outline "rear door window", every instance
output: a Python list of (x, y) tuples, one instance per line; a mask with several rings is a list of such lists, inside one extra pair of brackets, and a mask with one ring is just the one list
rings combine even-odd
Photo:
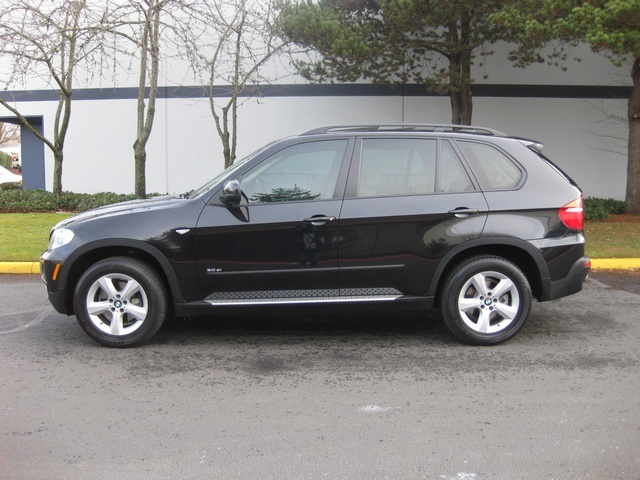
[(432, 139), (363, 139), (356, 193), (358, 197), (420, 195), (444, 192), (461, 192), (473, 190), (473, 184), (449, 142)]

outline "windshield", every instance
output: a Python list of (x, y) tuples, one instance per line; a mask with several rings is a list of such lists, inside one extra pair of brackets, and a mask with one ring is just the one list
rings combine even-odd
[(225, 178), (232, 175), (236, 171), (243, 165), (252, 159), (275, 142), (272, 142), (255, 151), (241, 160), (233, 164), (211, 180), (205, 184), (189, 193), (187, 198), (195, 198), (203, 194), (208, 191)]

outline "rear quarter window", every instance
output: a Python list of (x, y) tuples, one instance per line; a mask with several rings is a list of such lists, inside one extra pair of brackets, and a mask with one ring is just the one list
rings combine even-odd
[(474, 171), (483, 190), (507, 190), (516, 188), (522, 179), (523, 173), (513, 160), (501, 151), (490, 145), (482, 143), (463, 141), (457, 141), (458, 144)]
[(564, 171), (550, 159), (540, 152), (532, 148), (529, 149), (541, 159), (555, 171), (559, 174), (568, 182), (575, 187), (579, 188), (578, 184)]

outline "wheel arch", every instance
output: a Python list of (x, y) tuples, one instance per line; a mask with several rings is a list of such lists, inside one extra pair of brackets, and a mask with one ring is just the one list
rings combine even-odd
[(136, 258), (145, 262), (159, 274), (170, 297), (168, 301), (171, 309), (174, 301), (182, 301), (182, 292), (174, 271), (170, 264), (160, 251), (148, 244), (125, 239), (117, 242), (111, 239), (88, 243), (74, 252), (70, 257), (65, 260), (65, 264), (69, 264), (70, 268), (62, 270), (60, 280), (65, 286), (65, 306), (69, 315), (74, 314), (73, 297), (76, 286), (81, 276), (89, 266), (101, 260), (111, 257), (119, 256)]
[(513, 263), (522, 270), (530, 284), (533, 296), (539, 300), (544, 297), (544, 291), (549, 278), (549, 271), (541, 252), (528, 242), (520, 239), (510, 238), (483, 238), (462, 244), (448, 252), (437, 267), (431, 282), (427, 295), (435, 298), (435, 306), (439, 306), (439, 298), (445, 282), (450, 272), (460, 263), (473, 256), (486, 255), (491, 255), (503, 258)]

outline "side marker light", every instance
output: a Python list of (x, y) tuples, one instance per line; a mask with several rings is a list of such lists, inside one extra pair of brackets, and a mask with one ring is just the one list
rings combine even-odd
[(61, 264), (56, 264), (56, 265), (53, 272), (52, 276), (52, 280), (55, 281), (57, 280), (58, 275)]

